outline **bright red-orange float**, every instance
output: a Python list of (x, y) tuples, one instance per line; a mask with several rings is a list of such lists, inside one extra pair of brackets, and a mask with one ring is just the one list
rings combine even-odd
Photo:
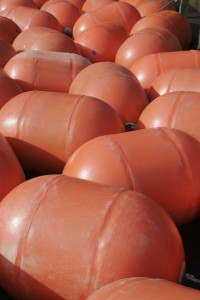
[(186, 92), (181, 91), (175, 92), (168, 93), (158, 97), (147, 106), (141, 114), (138, 121), (138, 128), (147, 128), (164, 127), (175, 128), (183, 131), (189, 134), (195, 138), (200, 142), (200, 92)]
[(83, 145), (76, 151), (72, 155), (65, 166), (63, 174), (97, 182), (112, 185), (123, 187), (143, 193), (162, 205), (178, 225), (184, 224), (192, 221), (200, 216), (200, 179), (199, 175), (200, 161), (200, 143), (195, 139), (182, 131), (176, 129), (162, 128), (149, 128), (114, 135), (109, 135), (91, 140)]
[(99, 98), (109, 104), (118, 114), (121, 118), (124, 123), (129, 122), (135, 122), (138, 120), (139, 116), (148, 103), (147, 97), (144, 91), (138, 81), (136, 77), (127, 69), (120, 65), (113, 62), (99, 62), (90, 65), (83, 70), (76, 76), (72, 82), (70, 87), (69, 92), (73, 94), (83, 94)]
[(0, 281), (3, 288), (15, 298), (23, 300), (27, 299), (85, 299), (98, 289), (118, 279), (136, 276), (159, 277), (173, 281), (178, 281), (184, 262), (184, 253), (182, 241), (176, 227), (166, 212), (154, 202), (143, 195), (135, 192), (114, 187), (101, 185), (60, 175), (47, 175), (37, 177), (22, 184), (5, 197), (0, 207)]
[(31, 91), (20, 94), (18, 97), (13, 97), (0, 111), (0, 130), (8, 139), (21, 163), (25, 169), (34, 170), (41, 174), (52, 173), (61, 173), (68, 158), (78, 147), (87, 141), (101, 135), (123, 132), (124, 128), (123, 124), (118, 116), (110, 106), (102, 101), (93, 97), (77, 95), (72, 95), (65, 93), (56, 93), (40, 91)]
[(78, 54), (70, 53), (57, 52), (47, 51), (40, 51), (30, 50), (18, 54), (11, 58), (5, 66), (4, 69), (10, 77), (16, 81), (21, 87), (23, 91), (36, 90), (48, 91), (63, 92), (68, 92), (71, 84), (73, 80), (80, 71), (92, 63), (87, 59)]
[(139, 277), (134, 278), (122, 279), (116, 282), (110, 284), (95, 292), (94, 294), (87, 298), (87, 300), (128, 300), (132, 299), (153, 300), (169, 300), (167, 299), (176, 300), (196, 300), (200, 299), (200, 291), (178, 284), (166, 280), (160, 279), (145, 278)]

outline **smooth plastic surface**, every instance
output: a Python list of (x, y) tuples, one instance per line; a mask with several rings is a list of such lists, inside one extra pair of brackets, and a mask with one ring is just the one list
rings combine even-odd
[(114, 62), (116, 54), (118, 50), (121, 45), (129, 36), (126, 30), (121, 25), (117, 25), (112, 23), (104, 23), (93, 27), (83, 32), (76, 37), (73, 41), (78, 44), (80, 53), (84, 56), (89, 58), (93, 63), (103, 61), (110, 61)]
[(90, 11), (101, 7), (107, 4), (109, 4), (113, 2), (117, 1), (119, 0), (100, 0), (102, 1), (96, 0), (86, 0), (83, 5), (82, 7), (83, 11)]
[(18, 185), (26, 180), (25, 179), (25, 178), (22, 168), (17, 159), (11, 147), (5, 137), (0, 132), (0, 150), (1, 148), (0, 155), (0, 163), (1, 167), (0, 172), (0, 201), (12, 190)]
[(128, 33), (130, 32), (133, 26), (141, 17), (138, 11), (131, 5), (127, 3), (119, 2), (113, 2), (97, 9), (85, 13), (81, 15), (75, 23), (73, 29), (73, 35), (75, 39), (79, 34), (88, 29), (96, 25), (107, 22), (110, 22), (124, 27)]
[(130, 68), (130, 69), (138, 79), (143, 88), (147, 93), (153, 82), (158, 76), (167, 71), (175, 68), (200, 67), (200, 50), (188, 50), (186, 51), (178, 51), (168, 52), (156, 53), (147, 55), (136, 61)]
[(140, 116), (138, 122), (138, 128), (163, 127), (175, 128), (183, 131), (189, 134), (195, 138), (200, 142), (200, 92), (184, 92), (181, 91), (177, 92), (173, 92), (165, 94), (157, 98), (148, 105), (144, 110)]
[(47, 0), (32, 0), (37, 6), (39, 9), (47, 2), (49, 1)]
[(71, 84), (73, 80), (80, 71), (92, 63), (87, 59), (78, 54), (57, 52), (39, 51), (30, 50), (18, 54), (8, 61), (4, 68), (8, 75), (18, 83), (24, 91), (35, 90), (51, 91), (60, 92), (68, 92)]
[(23, 6), (33, 8), (37, 8), (37, 7), (33, 0), (1, 0), (0, 3), (0, 12), (4, 10), (13, 6)]
[(1, 15), (6, 17), (10, 19), (16, 23), (20, 28), (23, 31), (29, 28), (38, 26), (42, 26), (54, 29), (58, 31), (62, 31), (62, 27), (58, 21), (54, 16), (49, 13), (45, 11), (41, 11), (41, 10), (23, 6), (13, 6), (9, 8), (8, 8), (1, 12)]
[(143, 193), (162, 205), (178, 225), (181, 225), (192, 221), (200, 216), (200, 179), (199, 175), (200, 161), (200, 143), (195, 139), (189, 135), (179, 130), (166, 128), (150, 128), (125, 133), (100, 137), (86, 143), (73, 154), (68, 161), (63, 171), (63, 174), (97, 182), (123, 187)]
[(170, 92), (179, 91), (189, 91), (200, 92), (200, 86), (199, 82), (200, 74), (200, 67), (192, 68), (185, 67), (185, 68), (172, 69), (165, 72), (158, 76), (153, 82), (150, 88), (148, 93), (148, 97), (150, 101), (160, 96)]
[(165, 29), (161, 28), (145, 28), (130, 36), (119, 48), (116, 55), (115, 62), (124, 66), (130, 69), (133, 64), (139, 59), (149, 54), (161, 52), (179, 51), (183, 49), (182, 48), (179, 41), (175, 35), (171, 32)]
[(3, 288), (17, 299), (25, 300), (40, 299), (85, 299), (95, 291), (104, 286), (119, 279), (136, 276), (157, 277), (167, 278), (168, 280), (177, 281), (184, 261), (184, 252), (181, 239), (176, 227), (169, 217), (161, 207), (143, 195), (135, 192), (109, 186), (100, 185), (60, 175), (48, 175), (34, 178), (22, 184), (5, 197), (0, 208), (0, 281)]
[(162, 279), (158, 279), (135, 277), (137, 278), (133, 278), (123, 279), (108, 285), (100, 290), (95, 292), (94, 294), (87, 298), (87, 300), (132, 300), (130, 299), (139, 300), (189, 300), (187, 299), (194, 300), (200, 300), (200, 292), (194, 289), (190, 288), (168, 281)]
[(182, 15), (178, 12), (170, 10), (165, 10), (154, 14), (151, 14), (145, 17), (146, 18), (141, 18), (133, 27), (130, 33), (131, 34), (133, 34), (145, 28), (153, 27), (154, 28), (163, 28), (171, 32), (176, 35), (176, 36), (179, 40), (183, 49), (185, 50), (189, 48), (192, 40), (192, 31), (191, 26), (187, 19)]
[(99, 98), (109, 104), (118, 114), (124, 123), (129, 122), (135, 122), (138, 120), (139, 116), (148, 103), (147, 97), (136, 77), (127, 69), (122, 66), (117, 64), (113, 62), (98, 62), (90, 65), (80, 72), (74, 79), (70, 87), (69, 92), (73, 94), (83, 94)]
[[(80, 10), (74, 5), (68, 1), (61, 1), (51, 5), (49, 4), (47, 8), (44, 7), (40, 9), (50, 13), (57, 19), (62, 26), (63, 28), (68, 27), (73, 28), (74, 25), (77, 20), (81, 15), (82, 14)], [(47, 3), (48, 4), (49, 0)]]
[(60, 32), (56, 30), (45, 27), (33, 27), (26, 30), (25, 30), (19, 34), (13, 43), (13, 47), (14, 47), (16, 51), (20, 52), (21, 51), (33, 50), (46, 51), (61, 52), (74, 53), (78, 54), (79, 52), (76, 45), (72, 39), (63, 33)]
[(8, 101), (15, 96), (23, 92), (20, 86), (11, 78), (0, 68), (0, 104), (0, 108)]
[(2, 38), (6, 40), (7, 41), (12, 44), (15, 39), (21, 31), (21, 30), (17, 24), (13, 21), (8, 18), (1, 16), (0, 17), (0, 38)]
[(30, 91), (15, 97), (0, 110), (0, 130), (8, 139), (21, 163), (25, 169), (34, 170), (41, 174), (52, 173), (61, 173), (68, 158), (77, 148), (87, 141), (98, 136), (114, 133), (119, 133), (125, 130), (123, 124), (118, 116), (111, 107), (102, 101), (93, 97), (76, 95), (72, 95), (65, 93), (57, 93), (34, 91)]

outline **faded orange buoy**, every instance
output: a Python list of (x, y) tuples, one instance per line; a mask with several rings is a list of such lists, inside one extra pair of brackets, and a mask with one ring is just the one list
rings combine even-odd
[(0, 111), (0, 131), (6, 136), (13, 148), (19, 160), (25, 169), (36, 171), (41, 174), (52, 173), (61, 173), (68, 158), (78, 147), (87, 141), (98, 136), (113, 133), (123, 132), (124, 128), (123, 124), (118, 116), (110, 106), (102, 101), (93, 97), (77, 95), (72, 95), (65, 93), (56, 93), (40, 91), (30, 91), (19, 95), (18, 97), (13, 97)]
[(0, 3), (0, 12), (1, 12), (6, 9), (14, 6), (23, 6), (33, 8), (37, 8), (37, 7), (33, 0), (1, 0)]
[(153, 0), (149, 1), (140, 0), (135, 6), (139, 12), (142, 17), (146, 16), (150, 14), (158, 12), (164, 10), (176, 10), (175, 7), (172, 2), (167, 1), (169, 0), (163, 0), (155, 1)]
[(167, 71), (175, 68), (200, 67), (200, 50), (187, 50), (181, 51), (165, 52), (150, 54), (143, 57), (135, 62), (130, 68), (139, 81), (143, 88), (147, 93), (153, 82), (158, 76)]
[(98, 25), (102, 23), (109, 22), (113, 23), (117, 25), (120, 25), (124, 27), (128, 33), (130, 32), (133, 26), (141, 17), (138, 11), (131, 5), (127, 3), (120, 2), (118, 1), (119, 2), (114, 2), (112, 3), (91, 11), (85, 13), (80, 16), (75, 23), (73, 29), (73, 35), (76, 39), (78, 35), (88, 29), (96, 25)]
[(131, 278), (123, 279), (119, 280), (104, 287), (92, 294), (87, 300), (113, 300), (117, 299), (124, 300), (136, 299), (149, 300), (164, 300), (168, 299), (175, 300), (200, 300), (200, 292), (197, 290), (175, 283), (166, 280), (140, 277)]
[(139, 59), (149, 54), (161, 52), (176, 51), (182, 50), (182, 48), (179, 41), (175, 35), (167, 30), (162, 28), (157, 29), (153, 28), (145, 28), (132, 35), (120, 46), (118, 50), (115, 58), (115, 62), (124, 66), (127, 68), (131, 68), (132, 65)]
[(154, 202), (143, 195), (135, 192), (114, 187), (97, 184), (60, 175), (45, 175), (29, 180), (17, 187), (8, 195), (4, 198), (0, 208), (0, 281), (3, 288), (15, 298), (23, 300), (44, 299), (85, 299), (95, 291), (104, 286), (119, 279), (136, 276), (160, 277), (177, 282), (184, 263), (184, 251), (182, 241), (176, 227), (166, 212)]
[(16, 81), (21, 87), (23, 91), (36, 90), (50, 91), (61, 92), (68, 92), (71, 84), (73, 80), (80, 71), (87, 66), (88, 66), (92, 63), (87, 59), (78, 54), (71, 53), (57, 52), (40, 51), (30, 50), (18, 54), (11, 58), (5, 66), (4, 69), (10, 77)]
[(110, 135), (99, 137), (88, 142), (75, 151), (66, 164), (62, 174), (111, 185), (123, 187), (143, 193), (161, 205), (170, 215), (178, 226), (195, 220), (200, 216), (200, 204), (199, 200), (200, 194), (200, 179), (199, 175), (200, 161), (200, 143), (194, 138), (182, 131), (176, 129), (162, 128), (148, 128), (120, 134)]
[(121, 45), (129, 36), (126, 30), (121, 25), (117, 25), (112, 23), (104, 23), (93, 27), (83, 32), (76, 37), (74, 41), (78, 46), (80, 53), (84, 56), (89, 58), (93, 63), (103, 61), (110, 61), (114, 62), (116, 54), (118, 50)]
[(76, 76), (72, 82), (70, 87), (69, 92), (73, 94), (83, 94), (99, 98), (109, 104), (118, 114), (124, 123), (129, 122), (137, 122), (139, 116), (148, 103), (147, 97), (144, 91), (138, 81), (136, 77), (127, 69), (120, 65), (113, 62), (99, 62), (90, 65), (83, 70)]
[(0, 37), (0, 67), (3, 68), (8, 61), (15, 55), (16, 55), (16, 52), (13, 46), (6, 40)]
[(83, 5), (82, 8), (83, 11), (90, 11), (101, 7), (107, 4), (109, 4), (113, 2), (117, 1), (119, 0), (100, 0), (102, 1), (96, 0), (86, 0)]
[(33, 50), (46, 51), (61, 52), (74, 53), (78, 54), (79, 52), (76, 45), (72, 39), (63, 33), (53, 29), (45, 27), (32, 27), (20, 33), (14, 41), (13, 44), (14, 49), (19, 52), (22, 51)]
[(19, 26), (22, 31), (27, 29), (31, 27), (40, 26), (48, 27), (54, 29), (58, 31), (62, 31), (62, 27), (58, 21), (54, 16), (47, 12), (32, 8), (23, 6), (13, 6), (9, 8), (8, 8), (1, 12), (1, 15), (6, 17), (12, 20)]
[(172, 69), (165, 72), (158, 76), (153, 82), (149, 90), (148, 95), (149, 100), (153, 100), (154, 99), (161, 95), (163, 95), (170, 92), (179, 91), (189, 91), (200, 92), (199, 77), (200, 79), (200, 67), (193, 68), (186, 67), (184, 68)]
[(174, 128), (181, 130), (189, 134), (195, 138), (200, 142), (200, 92), (187, 92), (179, 91), (177, 92), (173, 92), (167, 93), (157, 98), (148, 105), (141, 114), (138, 121), (138, 127), (141, 128), (165, 127)]
[(17, 24), (13, 21), (6, 17), (0, 16), (0, 38), (2, 38), (6, 40), (7, 41), (12, 44), (15, 39), (21, 31), (21, 30)]

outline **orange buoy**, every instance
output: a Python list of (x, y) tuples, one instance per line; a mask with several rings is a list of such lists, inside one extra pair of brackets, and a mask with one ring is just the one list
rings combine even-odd
[(46, 51), (61, 52), (74, 53), (78, 54), (79, 52), (76, 45), (72, 39), (66, 35), (65, 34), (53, 29), (45, 27), (33, 27), (26, 30), (25, 30), (19, 34), (13, 43), (13, 46), (17, 52), (31, 50)]
[(134, 74), (137, 78), (145, 91), (148, 92), (153, 82), (158, 76), (167, 71), (175, 68), (200, 67), (200, 50), (187, 50), (181, 51), (165, 52), (157, 53), (146, 55), (140, 59), (135, 62), (130, 68), (130, 69)]
[(68, 158), (78, 147), (87, 141), (98, 136), (113, 133), (123, 132), (124, 128), (123, 124), (118, 116), (110, 106), (102, 101), (93, 97), (76, 95), (71, 95), (66, 93), (62, 93), (38, 91), (31, 91), (20, 94), (18, 97), (13, 97), (0, 111), (0, 131), (6, 136), (13, 148), (20, 162), (25, 169), (36, 171), (41, 174), (52, 173), (61, 173)]
[(165, 300), (169, 299), (174, 300), (200, 300), (200, 292), (197, 290), (175, 283), (166, 280), (140, 277), (135, 277), (137, 278), (132, 278), (122, 279), (108, 285), (102, 288), (91, 295), (87, 300), (112, 300), (116, 299), (125, 300), (135, 299), (150, 300)]
[(2, 12), (4, 10), (14, 6), (23, 6), (33, 8), (37, 8), (37, 7), (33, 0), (1, 0), (0, 3), (0, 12)]
[(80, 71), (87, 66), (88, 66), (92, 63), (87, 59), (78, 54), (72, 53), (40, 51), (31, 50), (29, 51), (25, 51), (16, 55), (10, 59), (4, 68), (8, 75), (18, 83), (24, 91), (35, 90), (51, 91), (60, 92), (68, 92), (71, 84), (73, 80)]
[(96, 0), (86, 0), (83, 5), (82, 8), (83, 11), (89, 11), (102, 7), (107, 4), (111, 4), (112, 2), (119, 1), (117, 0), (100, 0), (102, 1)]
[(139, 13), (136, 8), (135, 9), (132, 5), (118, 1), (117, 2), (113, 2), (110, 4), (105, 5), (99, 8), (85, 13), (80, 16), (75, 23), (73, 29), (73, 38), (77, 38), (78, 35), (88, 29), (96, 25), (98, 25), (102, 23), (109, 22), (113, 23), (117, 25), (120, 25), (124, 27), (128, 33), (130, 32), (133, 26), (141, 17)]
[(189, 134), (195, 138), (200, 142), (200, 92), (187, 92), (180, 91), (174, 92), (167, 93), (157, 98), (148, 105), (141, 114), (138, 121), (138, 128), (147, 128), (164, 127), (175, 128), (183, 131)]
[(186, 68), (182, 68), (172, 69), (167, 71), (158, 76), (153, 82), (149, 90), (148, 95), (149, 100), (152, 100), (156, 98), (161, 95), (163, 95), (170, 92), (177, 91), (189, 91), (200, 92), (199, 78), (200, 74), (200, 67), (195, 67), (197, 68), (191, 67), (184, 67)]
[(13, 46), (6, 40), (0, 37), (0, 68), (3, 68), (10, 59), (15, 55), (16, 55), (16, 52)]
[(199, 175), (200, 161), (200, 143), (194, 138), (182, 131), (176, 129), (162, 128), (148, 128), (120, 134), (110, 135), (99, 137), (88, 142), (75, 151), (66, 164), (62, 174), (96, 182), (123, 187), (140, 192), (148, 196), (161, 205), (170, 215), (176, 224), (180, 225), (188, 223), (196, 219), (200, 216), (200, 204), (199, 200), (200, 194), (200, 179)]
[(17, 187), (3, 199), (0, 209), (0, 278), (1, 286), (12, 296), (16, 299), (85, 299), (95, 291), (107, 284), (123, 278), (138, 276), (143, 276), (156, 278), (160, 277), (176, 282), (182, 272), (182, 267), (184, 263), (184, 248), (178, 230), (166, 212), (157, 204), (143, 195), (133, 191), (97, 184), (60, 175), (45, 175), (29, 180)]
[(8, 18), (1, 16), (0, 17), (0, 38), (2, 38), (6, 40), (7, 41), (12, 44), (15, 39), (21, 31), (21, 30), (17, 24), (13, 21)]
[(142, 17), (146, 16), (150, 14), (158, 12), (164, 10), (176, 10), (174, 5), (173, 4), (173, 3), (168, 0), (161, 0), (157, 1), (151, 0), (152, 1), (146, 0), (148, 1), (140, 0), (135, 6), (139, 12)]
[(149, 54), (161, 52), (165, 52), (178, 51), (182, 50), (182, 48), (179, 41), (175, 35), (167, 30), (162, 28), (157, 29), (153, 28), (145, 28), (132, 35), (120, 46), (118, 50), (115, 58), (115, 62), (124, 66), (130, 69), (133, 64), (139, 59)]
[(147, 97), (144, 91), (138, 81), (136, 77), (127, 69), (120, 65), (113, 62), (99, 62), (90, 65), (83, 70), (76, 76), (72, 82), (70, 87), (69, 92), (73, 94), (83, 94), (99, 98), (109, 104), (118, 114), (121, 118), (124, 123), (129, 122), (137, 122), (139, 116), (145, 107), (148, 103)]

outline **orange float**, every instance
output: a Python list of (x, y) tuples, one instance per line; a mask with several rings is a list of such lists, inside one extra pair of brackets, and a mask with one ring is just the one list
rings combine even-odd
[(141, 17), (137, 10), (131, 5), (127, 3), (120, 2), (118, 1), (119, 2), (114, 2), (110, 4), (104, 5), (104, 6), (94, 10), (85, 13), (81, 15), (75, 23), (73, 29), (73, 35), (76, 39), (78, 35), (83, 32), (96, 25), (100, 25), (101, 23), (110, 22), (124, 27), (128, 33), (130, 32), (133, 26)]
[(39, 9), (47, 2), (49, 1), (47, 0), (32, 0), (37, 6)]
[(31, 27), (41, 26), (48, 27), (54, 29), (58, 31), (62, 31), (62, 27), (58, 21), (54, 16), (47, 12), (32, 8), (23, 6), (13, 6), (9, 8), (8, 8), (1, 12), (1, 15), (6, 17), (10, 19), (16, 23), (20, 28), (23, 31), (30, 28)]
[(133, 278), (122, 279), (106, 286), (97, 291), (87, 298), (87, 300), (119, 300), (117, 299), (124, 300), (137, 299), (148, 300), (169, 300), (167, 299), (176, 300), (200, 300), (200, 291), (178, 284), (165, 280), (161, 279), (145, 278), (137, 277)]
[(158, 76), (167, 71), (175, 68), (200, 67), (200, 50), (187, 50), (181, 51), (165, 52), (150, 54), (143, 57), (135, 62), (130, 68), (130, 69), (138, 79), (143, 88), (147, 93), (153, 82)]
[(83, 3), (84, 5), (85, 0), (68, 0), (69, 2), (76, 6), (80, 9), (82, 9)]
[(113, 2), (119, 1), (117, 0), (100, 0), (102, 1), (96, 0), (86, 0), (83, 5), (82, 8), (83, 11), (89, 11), (102, 7), (107, 4), (111, 4)]
[(182, 47), (184, 50), (188, 49), (191, 43), (192, 39), (192, 33), (191, 26), (187, 19), (182, 15), (179, 13), (175, 11), (169, 10), (165, 10), (160, 12), (146, 16), (145, 18), (141, 18), (133, 27), (130, 33), (131, 34), (133, 34), (145, 28), (150, 28), (148, 27), (157, 28), (163, 28), (171, 32), (176, 35), (176, 36), (180, 42)]
[(200, 92), (184, 92), (180, 91), (178, 92), (173, 92), (165, 94), (157, 98), (148, 105), (141, 114), (138, 121), (138, 127), (141, 128), (165, 127), (174, 128), (181, 130), (189, 134), (195, 138), (200, 142)]
[(0, 37), (0, 68), (3, 68), (8, 61), (15, 55), (16, 55), (16, 52), (13, 46), (6, 40)]
[(140, 0), (135, 6), (139, 12), (142, 17), (146, 16), (150, 14), (165, 10), (176, 10), (173, 4), (168, 0), (163, 0), (155, 1), (153, 0), (149, 1)]
[(25, 169), (34, 170), (41, 174), (50, 173), (61, 173), (66, 162), (71, 154), (81, 145), (87, 141), (98, 136), (113, 133), (124, 132), (124, 125), (111, 107), (102, 101), (93, 97), (76, 95), (72, 95), (64, 93), (56, 93), (40, 91), (30, 91), (19, 95), (18, 97), (13, 97), (0, 111), (0, 131), (6, 136), (13, 148), (19, 160)]
[(66, 175), (76, 177), (101, 183), (123, 187), (143, 193), (161, 205), (170, 215), (177, 225), (189, 223), (200, 216), (200, 204), (199, 200), (200, 194), (200, 179), (199, 175), (200, 161), (199, 157), (200, 149), (200, 143), (195, 139), (186, 133), (176, 129), (162, 128), (148, 128), (125, 133), (121, 134), (109, 135), (91, 140), (74, 152), (66, 164), (62, 174)]
[[(40, 9), (50, 13), (57, 19), (62, 26), (63, 28), (68, 27), (73, 28), (74, 25), (77, 20), (81, 15), (82, 13), (79, 8), (68, 1), (62, 1), (55, 3), (50, 4), (50, 1), (49, 1), (45, 3), (48, 5), (47, 8), (43, 7)], [(49, 6), (48, 4), (49, 2)]]
[(45, 175), (29, 180), (17, 187), (8, 195), (4, 199), (0, 207), (0, 281), (3, 288), (16, 299), (85, 299), (95, 291), (104, 286), (119, 279), (136, 276), (160, 277), (176, 282), (181, 274), (184, 263), (184, 252), (181, 239), (176, 227), (166, 212), (154, 202), (143, 195), (135, 192), (114, 187), (101, 185), (60, 175)]
[(179, 91), (189, 91), (200, 92), (200, 86), (199, 82), (200, 74), (200, 67), (192, 68), (185, 67), (185, 68), (172, 69), (165, 72), (158, 76), (153, 82), (150, 88), (148, 93), (148, 97), (150, 101), (160, 96), (170, 92)]
[(103, 61), (110, 61), (114, 62), (116, 54), (118, 50), (121, 45), (129, 36), (126, 30), (121, 25), (117, 25), (112, 23), (105, 23), (92, 27), (78, 35), (73, 41), (78, 45), (80, 53), (84, 56), (89, 58), (93, 63)]
[(0, 12), (2, 12), (4, 10), (13, 6), (23, 6), (33, 8), (37, 8), (37, 7), (33, 0), (1, 0), (0, 3)]
[(8, 101), (15, 96), (23, 92), (20, 86), (11, 78), (0, 68), (0, 91), (1, 89), (0, 98), (0, 108)]
[(33, 27), (26, 30), (25, 30), (19, 34), (13, 43), (13, 47), (14, 47), (16, 51), (20, 52), (21, 51), (33, 50), (46, 51), (62, 52), (75, 53), (79, 53), (76, 45), (72, 39), (63, 33), (50, 28), (44, 27)]
[(25, 178), (22, 168), (17, 159), (11, 147), (5, 137), (0, 133), (0, 149), (1, 147), (0, 156), (0, 163), (1, 167), (0, 180), (0, 201), (12, 190), (18, 185), (26, 180), (25, 179)]
[(0, 17), (0, 38), (2, 38), (6, 40), (7, 41), (12, 44), (15, 39), (21, 31), (21, 30), (17, 24), (13, 21), (8, 18), (1, 16)]
[(4, 69), (10, 77), (16, 81), (21, 87), (23, 91), (36, 90), (50, 91), (61, 92), (68, 92), (71, 84), (73, 80), (80, 71), (92, 63), (87, 59), (78, 54), (70, 53), (56, 52), (40, 51), (30, 50), (18, 54), (11, 58), (5, 66)]
[(132, 35), (120, 46), (118, 50), (115, 58), (115, 62), (124, 66), (127, 68), (131, 68), (132, 65), (139, 59), (149, 54), (161, 52), (165, 52), (178, 51), (182, 50), (182, 48), (179, 41), (175, 35), (167, 30), (162, 28), (145, 28)]
[(72, 82), (70, 87), (69, 92), (73, 94), (83, 94), (99, 98), (109, 104), (118, 114), (124, 123), (129, 122), (137, 122), (139, 116), (148, 103), (147, 97), (144, 91), (138, 81), (136, 77), (127, 69), (120, 65), (113, 62), (99, 62), (90, 65), (83, 70), (79, 72)]

